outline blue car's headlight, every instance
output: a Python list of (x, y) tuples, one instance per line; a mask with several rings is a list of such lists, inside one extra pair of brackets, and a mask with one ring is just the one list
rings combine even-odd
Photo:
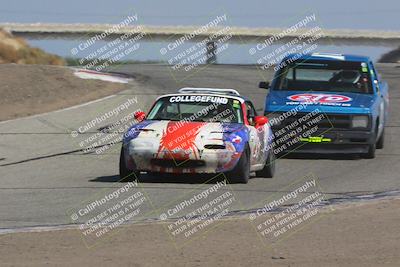
[(367, 128), (369, 124), (369, 116), (365, 115), (355, 115), (357, 116), (353, 116), (352, 119), (351, 124), (352, 128)]

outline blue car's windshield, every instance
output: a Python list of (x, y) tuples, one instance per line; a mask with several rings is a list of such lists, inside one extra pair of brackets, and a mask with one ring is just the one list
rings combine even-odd
[(368, 94), (373, 93), (370, 73), (366, 63), (360, 62), (311, 60), (299, 60), (287, 64), (287, 66), (278, 71), (276, 76), (274, 89), (279, 90), (302, 91), (320, 91), (343, 92), (363, 93)]

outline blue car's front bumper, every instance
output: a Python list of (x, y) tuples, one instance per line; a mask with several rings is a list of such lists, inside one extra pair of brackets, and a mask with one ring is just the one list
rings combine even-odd
[[(331, 154), (336, 153), (350, 154), (367, 153), (370, 145), (375, 143), (376, 141), (375, 133), (371, 131), (349, 130), (327, 129), (320, 129), (312, 134), (313, 137), (323, 137), (325, 141), (318, 142), (302, 141), (299, 136), (291, 137), (291, 140), (297, 140), (297, 142), (292, 142), (292, 146), (287, 146), (280, 152), (289, 153), (319, 153), (323, 154), (327, 153)], [(273, 132), (278, 132), (279, 128), (273, 128)], [(286, 144), (290, 143), (289, 139)]]

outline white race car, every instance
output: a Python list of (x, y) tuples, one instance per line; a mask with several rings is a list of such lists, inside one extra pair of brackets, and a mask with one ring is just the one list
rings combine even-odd
[(131, 127), (124, 135), (120, 158), (120, 178), (126, 180), (138, 178), (140, 172), (192, 174), (197, 173), (224, 173), (231, 183), (247, 183), (251, 172), (255, 171), (258, 177), (273, 177), (275, 169), (275, 157), (271, 147), (272, 139), (272, 133), (268, 123), (268, 119), (264, 116), (257, 116), (256, 111), (251, 101), (239, 94), (236, 90), (230, 89), (195, 88), (182, 88), (178, 93), (165, 95), (158, 98), (147, 115), (143, 112), (136, 113), (135, 117), (139, 122)]

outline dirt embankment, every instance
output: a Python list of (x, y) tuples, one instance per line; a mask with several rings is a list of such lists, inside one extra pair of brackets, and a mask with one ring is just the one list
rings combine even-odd
[(8, 63), (25, 64), (32, 64), (55, 65), (65, 65), (65, 61), (60, 57), (55, 55), (49, 54), (38, 48), (30, 47), (24, 39), (15, 37), (11, 34), (1, 29), (0, 30), (0, 64)]
[(379, 62), (384, 63), (399, 63), (400, 61), (400, 47), (398, 47), (398, 48), (387, 53), (382, 56), (379, 60)]
[(90, 101), (113, 94), (126, 88), (126, 84), (121, 84), (97, 80), (86, 80), (78, 78), (73, 74), (73, 70), (65, 67), (36, 65), (0, 64), (0, 121), (51, 111)]

